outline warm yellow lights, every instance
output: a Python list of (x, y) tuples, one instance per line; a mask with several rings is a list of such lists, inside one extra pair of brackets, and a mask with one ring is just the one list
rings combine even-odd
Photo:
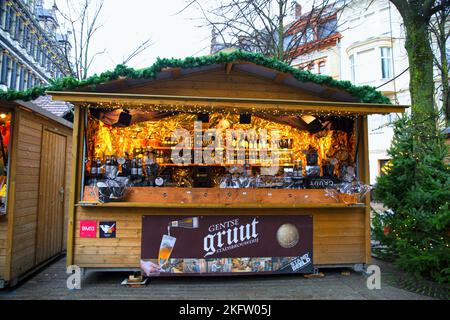
[[(88, 143), (89, 157), (98, 157), (103, 158), (107, 155), (123, 156), (126, 152), (131, 155), (135, 148), (158, 147), (164, 147), (170, 141), (173, 131), (179, 128), (184, 128), (190, 132), (194, 131), (194, 122), (197, 118), (196, 114), (182, 113), (156, 121), (144, 121), (135, 123), (127, 127), (111, 127), (93, 118), (89, 121), (88, 132)], [(355, 151), (355, 135), (344, 132), (327, 129), (315, 134), (286, 125), (264, 119), (257, 116), (252, 116), (250, 124), (239, 124), (239, 114), (230, 114), (210, 113), (210, 123), (205, 124), (212, 128), (221, 130), (232, 129), (254, 130), (266, 129), (269, 134), (273, 130), (278, 130), (281, 139), (291, 138), (293, 142), (292, 147), (286, 155), (290, 155), (290, 161), (301, 160), (306, 164), (306, 151), (311, 147), (317, 150), (320, 164), (323, 159), (335, 158), (342, 162), (348, 162), (353, 163)]]

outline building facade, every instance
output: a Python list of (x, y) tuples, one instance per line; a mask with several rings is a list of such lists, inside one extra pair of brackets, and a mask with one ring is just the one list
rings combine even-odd
[(65, 37), (57, 33), (58, 25), (55, 6), (50, 9), (44, 8), (43, 0), (0, 0), (0, 90), (23, 90), (36, 86), (41, 86), (49, 83), (50, 79), (56, 79), (70, 74), (70, 68), (64, 53), (66, 48), (70, 47)]
[[(357, 85), (367, 85), (375, 87), (395, 103), (400, 104), (410, 104), (408, 61), (407, 54), (404, 47), (405, 41), (405, 36), (402, 19), (399, 13), (389, 0), (351, 0), (337, 14), (337, 19), (335, 35), (339, 35), (334, 42), (330, 42), (322, 47), (314, 47), (308, 52), (297, 57), (293, 62), (294, 66), (319, 74), (328, 75), (339, 80), (348, 80)], [(387, 150), (390, 146), (393, 135), (393, 129), (389, 124), (396, 118), (396, 114), (369, 116), (369, 145), (370, 179), (371, 184), (375, 184), (377, 176), (383, 174), (383, 167), (389, 159)]]

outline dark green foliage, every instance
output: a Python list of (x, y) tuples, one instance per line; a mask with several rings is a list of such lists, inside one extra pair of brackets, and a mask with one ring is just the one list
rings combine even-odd
[(92, 86), (91, 90), (95, 90), (96, 85), (117, 79), (121, 77), (136, 79), (153, 79), (157, 73), (166, 68), (170, 67), (193, 68), (219, 63), (235, 61), (244, 61), (253, 63), (283, 72), (292, 74), (297, 80), (305, 82), (311, 82), (336, 88), (347, 92), (361, 101), (359, 102), (373, 103), (390, 104), (390, 100), (372, 87), (368, 86), (354, 86), (348, 81), (339, 81), (327, 76), (316, 75), (309, 72), (294, 68), (280, 61), (266, 57), (260, 54), (256, 54), (238, 50), (231, 53), (219, 53), (214, 55), (198, 57), (188, 57), (184, 59), (165, 59), (158, 58), (154, 64), (148, 68), (137, 70), (128, 67), (124, 65), (119, 65), (112, 71), (106, 71), (99, 75), (96, 74), (84, 80), (77, 80), (71, 77), (64, 78), (52, 81), (51, 85), (44, 87), (38, 87), (23, 91), (11, 91), (0, 93), (0, 100), (32, 100), (45, 93), (45, 91), (63, 91), (85, 86)]
[(408, 116), (404, 116), (395, 123), (394, 136), (391, 147), (388, 152), (392, 159), (386, 175), (378, 178), (374, 196), (383, 202), (390, 210), (381, 214), (377, 214), (373, 221), (375, 238), (387, 247), (384, 256), (392, 258), (397, 265), (409, 273), (419, 277), (424, 277), (443, 283), (450, 283), (450, 251), (449, 244), (450, 222), (450, 166), (444, 161), (448, 154), (448, 148), (445, 143), (444, 136), (427, 120), (421, 121), (413, 120)]

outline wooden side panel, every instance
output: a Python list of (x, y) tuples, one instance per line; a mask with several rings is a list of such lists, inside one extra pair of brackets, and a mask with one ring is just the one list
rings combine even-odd
[[(8, 280), (12, 279), (21, 275), (35, 266), (36, 266), (36, 246), (40, 180), (41, 156), (41, 148), (43, 131), (46, 127), (56, 131), (66, 136), (71, 136), (71, 129), (39, 116), (21, 109), (18, 130), (15, 180), (14, 211), (13, 220), (11, 224), (12, 228), (11, 255), (11, 272)], [(51, 165), (47, 164), (48, 170), (60, 170)], [(58, 152), (67, 152), (62, 149)], [(61, 230), (63, 227), (61, 220)]]
[[(126, 210), (119, 208), (95, 208), (77, 207), (76, 212), (74, 236), (74, 264), (84, 267), (101, 268), (135, 268), (139, 266), (141, 247), (141, 223), (142, 215), (177, 215), (181, 214), (192, 215), (205, 215), (209, 214), (224, 215), (261, 215), (312, 214), (314, 227), (313, 238), (314, 261), (315, 265), (335, 264), (364, 263), (365, 250), (364, 245), (364, 208), (328, 209), (270, 209), (181, 209), (170, 209), (130, 208)], [(80, 220), (116, 221), (117, 230), (115, 239), (85, 238), (79, 238), (79, 230)]]
[(324, 101), (325, 99), (302, 90), (277, 83), (272, 80), (241, 71), (237, 70), (232, 71), (231, 74), (226, 74), (225, 67), (222, 69), (212, 70), (207, 72), (183, 76), (175, 79), (152, 81), (144, 85), (128, 88), (126, 88), (120, 93), (148, 94), (197, 96), (216, 97), (245, 98), (260, 98), (305, 100)]
[(7, 229), (7, 221), (6, 217), (0, 217), (0, 279), (4, 279), (5, 277), (5, 273), (6, 255)]
[(67, 138), (64, 136), (44, 128), (42, 140), (40, 177), (38, 218), (36, 252), (36, 264), (40, 263), (62, 251), (63, 244), (64, 202), (64, 196), (63, 192), (65, 183), (66, 149)]
[(14, 208), (13, 234), (12, 245), (11, 268), (11, 278), (16, 277), (30, 269), (35, 265), (35, 246), (38, 205), (39, 179), (40, 156), (43, 125), (39, 119), (28, 113), (21, 112), (18, 133), (18, 145), (16, 175), (16, 190)]

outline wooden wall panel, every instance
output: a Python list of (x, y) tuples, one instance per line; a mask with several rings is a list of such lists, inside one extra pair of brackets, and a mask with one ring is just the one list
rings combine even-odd
[[(41, 156), (42, 132), (45, 127), (55, 130), (66, 136), (70, 137), (72, 133), (71, 129), (30, 112), (21, 109), (18, 132), (17, 157), (15, 181), (16, 181), (16, 190), (14, 202), (14, 208), (12, 242), (11, 270), (10, 279), (16, 278), (32, 268), (36, 265), (36, 249), (37, 223), (40, 176)], [(45, 165), (51, 170), (55, 170), (50, 163)], [(60, 149), (60, 152), (66, 152), (67, 150)], [(69, 137), (67, 140), (72, 141)], [(66, 146), (70, 144), (69, 141)]]
[[(212, 211), (216, 214), (227, 215), (242, 215), (313, 214), (313, 237), (314, 263), (318, 265), (333, 264), (364, 263), (365, 250), (364, 243), (364, 208), (324, 209), (297, 209), (293, 210), (283, 209), (272, 210), (256, 209), (244, 209), (240, 210), (222, 209), (213, 210), (209, 209), (172, 209), (130, 208), (126, 209), (114, 208), (98, 208), (76, 207), (76, 213), (74, 238), (74, 264), (84, 267), (123, 268), (139, 268), (141, 240), (141, 223), (142, 215), (162, 214), (167, 215), (174, 214), (205, 215)], [(79, 238), (79, 220), (116, 221), (117, 230), (115, 239), (85, 238)]]
[(147, 84), (124, 89), (120, 93), (151, 94), (219, 97), (278, 99), (290, 99), (305, 100), (324, 101), (325, 99), (301, 90), (297, 88), (287, 86), (263, 77), (237, 70), (232, 71), (230, 75), (227, 75), (224, 68), (203, 73), (183, 76), (176, 79), (161, 80), (148, 82)]
[(42, 164), (39, 178), (40, 182), (39, 189), (39, 208), (38, 213), (36, 263), (40, 263), (62, 251), (63, 243), (64, 203), (64, 199), (60, 189), (65, 186), (66, 147), (67, 141), (67, 137), (44, 128), (42, 141), (41, 162)]
[(11, 278), (17, 277), (33, 267), (35, 262), (35, 244), (37, 220), (37, 210), (39, 183), (40, 151), (43, 125), (38, 119), (27, 113), (21, 111), (20, 125), (18, 129), (18, 135), (16, 178), (16, 188), (13, 233), (11, 265)]
[(6, 217), (0, 217), (0, 279), (3, 279), (5, 276), (5, 271), (6, 256), (7, 228), (7, 221)]

